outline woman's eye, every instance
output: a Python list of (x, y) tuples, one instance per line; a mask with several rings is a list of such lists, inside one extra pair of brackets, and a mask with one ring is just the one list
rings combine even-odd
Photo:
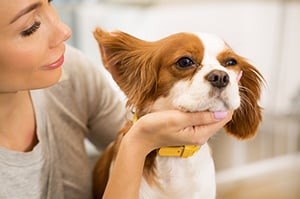
[(228, 66), (233, 66), (237, 65), (237, 61), (234, 59), (232, 58), (225, 61), (225, 67)]
[(29, 28), (21, 32), (21, 35), (24, 37), (32, 35), (32, 34), (38, 30), (41, 24), (41, 22), (35, 21), (37, 22), (33, 22), (35, 23)]
[(191, 59), (187, 57), (182, 57), (184, 58), (181, 58), (176, 62), (177, 66), (181, 69), (186, 69), (195, 65), (195, 64), (192, 59)]

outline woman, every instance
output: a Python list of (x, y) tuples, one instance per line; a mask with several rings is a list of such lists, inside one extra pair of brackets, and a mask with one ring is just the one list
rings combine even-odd
[[(70, 29), (60, 21), (50, 1), (46, 0), (0, 0), (0, 156), (0, 199), (27, 198), (33, 199), (38, 198), (58, 199), (63, 198), (77, 199), (91, 198), (91, 168), (84, 146), (84, 139), (87, 138), (100, 149), (108, 144), (123, 124), (126, 112), (122, 104), (99, 70), (94, 66), (78, 51), (70, 47), (66, 47), (64, 43), (71, 35)], [(137, 198), (144, 160), (147, 154), (154, 149), (164, 146), (184, 144), (201, 144), (205, 142), (219, 129), (231, 119), (232, 114), (224, 112), (211, 113), (207, 112), (197, 113), (185, 113), (174, 110), (152, 113), (141, 118), (130, 130), (123, 140), (104, 198)], [(198, 128), (188, 128), (194, 125)]]

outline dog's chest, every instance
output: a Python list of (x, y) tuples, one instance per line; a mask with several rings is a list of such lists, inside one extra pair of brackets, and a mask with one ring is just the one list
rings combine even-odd
[(214, 165), (207, 143), (201, 147), (201, 149), (191, 157), (187, 158), (169, 157), (162, 157), (158, 156), (156, 160), (157, 170), (157, 176), (160, 187), (152, 186), (148, 185), (144, 178), (142, 181), (140, 192), (140, 199), (183, 199), (187, 198), (192, 199), (199, 199), (203, 198), (208, 199), (214, 199), (216, 190), (215, 177), (215, 172)]

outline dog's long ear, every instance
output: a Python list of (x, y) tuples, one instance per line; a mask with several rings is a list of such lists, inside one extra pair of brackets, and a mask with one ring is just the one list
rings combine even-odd
[(241, 98), (241, 104), (239, 108), (234, 112), (232, 120), (225, 126), (225, 130), (229, 133), (239, 138), (244, 139), (252, 137), (255, 135), (258, 128), (258, 126), (262, 119), (261, 109), (262, 109), (258, 103), (260, 98), (261, 92), (261, 88), (264, 81), (263, 77), (257, 69), (242, 58), (241, 67), (242, 72), (243, 70), (243, 75), (239, 83), (239, 91)]
[(147, 97), (151, 96), (152, 90), (156, 88), (157, 71), (157, 67), (153, 66), (155, 64), (154, 53), (151, 47), (151, 42), (147, 42), (134, 37), (126, 33), (118, 31), (112, 32), (107, 32), (99, 28), (94, 31), (94, 36), (98, 43), (102, 57), (102, 61), (104, 65), (112, 75), (113, 78), (128, 98), (128, 105), (133, 105), (138, 106), (139, 104), (143, 104)]

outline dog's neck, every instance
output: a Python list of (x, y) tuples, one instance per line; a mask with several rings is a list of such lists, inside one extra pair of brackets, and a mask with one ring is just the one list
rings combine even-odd
[[(197, 152), (200, 148), (200, 146), (190, 145), (183, 145), (181, 146), (175, 146), (165, 147), (159, 148), (157, 152), (159, 156), (173, 157), (177, 157), (186, 158), (193, 156), (195, 152)], [(138, 118), (137, 114), (133, 113), (133, 115), (132, 122), (135, 123), (138, 119)]]

